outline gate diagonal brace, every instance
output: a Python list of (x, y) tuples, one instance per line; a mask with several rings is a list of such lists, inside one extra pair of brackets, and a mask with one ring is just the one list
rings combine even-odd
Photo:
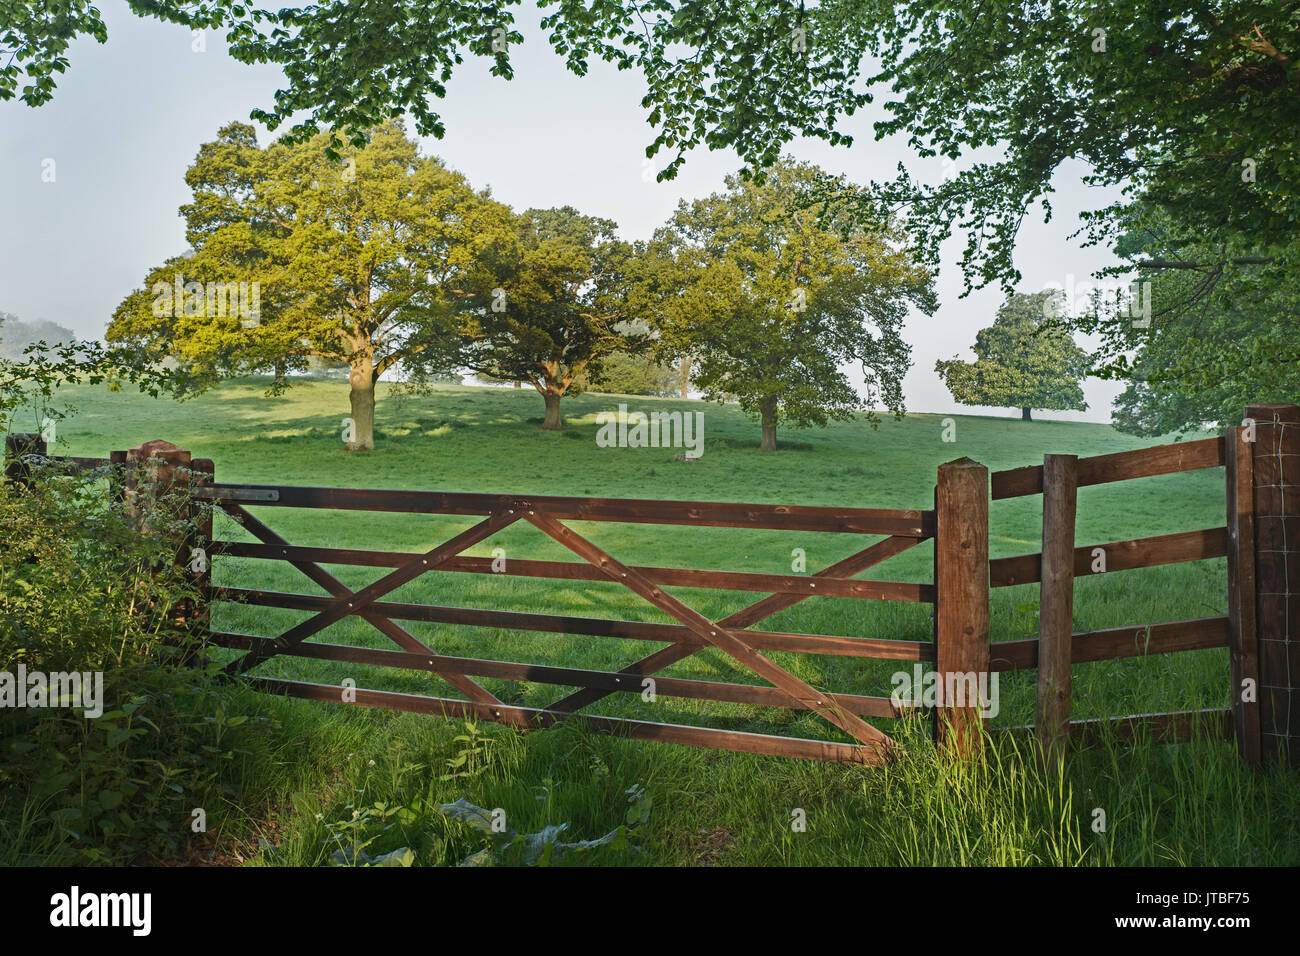
[(517, 521), (523, 515), (516, 509), (507, 514), (493, 513), (481, 522), (400, 567), (357, 592), (339, 597), (321, 612), (289, 629), (276, 638), (273, 645), (253, 650), (225, 667), (225, 673), (240, 675), (283, 649), (297, 645), (307, 638), (350, 614), (358, 613), (373, 602), (424, 573), (433, 570), (462, 551)]
[[(404, 650), (434, 656), (432, 650), (395, 622), (371, 609), (361, 611), (360, 616)], [(234, 504), (222, 504), (223, 510), (252, 534), (268, 544), (287, 546), (289, 542), (241, 506)], [(315, 563), (307, 561), (290, 561), (291, 564), (324, 589), (333, 597), (346, 600), (355, 597), (355, 592)], [(501, 700), (469, 676), (433, 671), (437, 676), (473, 701), (486, 704), (501, 704)]]
[[(921, 540), (893, 535), (810, 576), (816, 578), (852, 576), (918, 544)], [(814, 595), (782, 593), (770, 595), (720, 620), (717, 625), (730, 628), (748, 628)], [(623, 668), (619, 673), (637, 677), (651, 676), (696, 653), (706, 646), (702, 641), (669, 645)], [(574, 692), (550, 705), (547, 710), (571, 714), (611, 695), (613, 691), (594, 688), (585, 688)]]
[(892, 739), (856, 716), (837, 708), (828, 697), (757, 652), (739, 638), (738, 633), (709, 620), (659, 588), (639, 573), (624, 565), (596, 546), (546, 514), (529, 510), (524, 518), (602, 571), (613, 580), (624, 585), (650, 603), (687, 626), (705, 643), (716, 647), (787, 694), (791, 700), (800, 702), (881, 756), (888, 755), (894, 746)]

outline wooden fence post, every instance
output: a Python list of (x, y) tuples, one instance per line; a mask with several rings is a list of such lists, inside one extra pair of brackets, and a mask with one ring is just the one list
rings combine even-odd
[(188, 479), (181, 472), (191, 467), (191, 453), (166, 441), (154, 440), (128, 450), (126, 454), (128, 467), (125, 484), (128, 512), (144, 530), (154, 506), (180, 482)]
[[(140, 531), (161, 533), (170, 521), (189, 519), (191, 497), (188, 493), (192, 464), (190, 452), (165, 441), (153, 440), (126, 451), (125, 495), (127, 516)], [(189, 532), (167, 533), (174, 550), (172, 560), (185, 565), (189, 562)], [(181, 606), (170, 623), (183, 629), (188, 628), (192, 608)], [(193, 655), (187, 646), (182, 650), (181, 663), (192, 663)], [(176, 494), (183, 489), (186, 493), (182, 502)]]
[[(1252, 457), (1256, 625), (1259, 680), (1257, 690), (1262, 762), (1281, 762), (1292, 768), (1300, 767), (1300, 535), (1300, 408), (1292, 404), (1260, 404), (1246, 406), (1246, 417), (1253, 420), (1254, 440)], [(1242, 695), (1240, 685), (1233, 690), (1234, 698)], [(1248, 665), (1243, 652), (1243, 667)]]
[[(1256, 618), (1255, 527), (1254, 521), (1253, 432), (1245, 426), (1228, 428), (1224, 434), (1226, 477), (1227, 525), (1229, 540), (1227, 559), (1229, 611), (1230, 695), (1233, 726), (1239, 754), (1248, 765), (1259, 765), (1261, 758), (1261, 744), (1258, 696), (1259, 676)], [(1244, 692), (1248, 686), (1254, 692)]]
[(30, 488), (31, 480), (31, 470), (30, 463), (23, 460), (23, 455), (47, 456), (47, 443), (39, 433), (15, 433), (7, 436), (5, 446), (5, 466), (4, 473), (6, 482), (19, 484)]
[(943, 748), (960, 755), (972, 755), (982, 751), (982, 721), (978, 688), (989, 685), (989, 481), (987, 468), (966, 457), (939, 466), (936, 499), (936, 611), (935, 618), (936, 666), (940, 695), (935, 711), (937, 743)]
[(1038, 649), (1037, 658), (1037, 734), (1044, 754), (1050, 762), (1062, 760), (1068, 751), (1071, 698), (1072, 627), (1075, 535), (1077, 503), (1077, 455), (1044, 455), (1043, 476), (1043, 506)]

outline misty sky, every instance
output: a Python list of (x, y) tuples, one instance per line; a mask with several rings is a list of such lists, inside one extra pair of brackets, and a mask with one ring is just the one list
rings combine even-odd
[[(221, 35), (208, 30), (200, 53), (188, 28), (133, 17), (122, 3), (101, 8), (110, 36), (105, 46), (83, 37), (70, 47), (71, 69), (60, 77), (54, 101), (34, 110), (15, 100), (0, 104), (0, 311), (61, 323), (87, 339), (101, 337), (116, 305), (160, 262), (186, 249), (179, 207), (191, 197), (183, 178), (199, 147), (232, 119), (247, 122), (250, 108), (269, 106), (284, 77), (276, 67), (243, 65), (227, 57)], [(485, 62), (468, 60), (451, 82), (440, 106), (448, 132), (443, 140), (425, 139), (424, 147), (516, 209), (565, 205), (619, 222), (624, 239), (648, 238), (683, 198), (695, 198), (723, 188), (723, 176), (740, 165), (733, 152), (694, 153), (674, 182), (656, 183), (644, 151), (654, 135), (639, 104), (644, 91), (640, 75), (595, 63), (586, 78), (570, 75), (535, 27), (541, 13), (525, 8), (519, 24), (528, 41), (511, 51), (517, 77), (510, 83), (489, 75)], [(933, 317), (913, 313), (904, 335), (913, 348), (913, 366), (904, 386), (909, 411), (1020, 414), (1015, 411), (957, 406), (933, 370), (937, 358), (968, 357), (977, 330), (990, 324), (1002, 294), (995, 286), (958, 299), (964, 284), (955, 265), (965, 241), (960, 233), (947, 247), (938, 283), (941, 307)], [(1027, 217), (1016, 250), (1023, 292), (1086, 282), (1094, 270), (1115, 261), (1105, 249), (1086, 249), (1068, 236), (1078, 227), (1077, 213), (1111, 201), (1112, 192), (1084, 189), (1080, 166), (1057, 172), (1053, 222), (1044, 225), (1038, 212)], [(869, 123), (881, 114), (868, 107), (843, 128), (858, 137), (851, 149), (798, 140), (789, 152), (860, 182), (891, 177), (900, 161), (922, 180), (937, 181), (946, 173), (940, 159), (918, 159), (899, 141), (873, 142)], [(1041, 417), (1104, 421), (1122, 384), (1089, 380), (1084, 387), (1090, 410), (1082, 413), (1042, 413)], [(55, 182), (42, 181), (51, 159)]]

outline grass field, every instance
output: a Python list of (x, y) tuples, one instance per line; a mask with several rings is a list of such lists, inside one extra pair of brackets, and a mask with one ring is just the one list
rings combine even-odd
[[(1294, 773), (1247, 771), (1228, 742), (1098, 749), (1076, 755), (1061, 778), (1045, 778), (1006, 741), (981, 768), (938, 761), (920, 725), (872, 721), (908, 745), (908, 758), (880, 771), (613, 739), (570, 727), (525, 735), (484, 725), (481, 765), (448, 779), (448, 761), (467, 748), (464, 723), (231, 692), (279, 724), (275, 749), (247, 760), (240, 786), (219, 814), (218, 849), (264, 862), (321, 863), (356, 808), (403, 808), (370, 849), (412, 846), (420, 863), (453, 863), (482, 846), (481, 837), (436, 813), (436, 805), (462, 798), (504, 812), (521, 833), (568, 822), (570, 839), (594, 838), (623, 822), (628, 788), (644, 785), (654, 807), (637, 835), (643, 854), (612, 854), (606, 862), (896, 865), (917, 864), (1291, 864), (1300, 863), (1300, 793)], [(565, 400), (566, 432), (540, 432), (541, 399), (529, 390), (441, 387), (425, 398), (380, 393), (375, 453), (347, 454), (339, 437), (347, 390), (337, 382), (305, 382), (280, 399), (264, 398), (265, 381), (233, 382), (185, 404), (87, 388), (70, 392), (79, 413), (61, 426), (57, 454), (98, 455), (160, 437), (216, 461), (217, 481), (906, 508), (930, 508), (937, 464), (967, 455), (993, 470), (1038, 462), (1047, 451), (1092, 455), (1148, 445), (1101, 425), (955, 416), (955, 442), (943, 442), (943, 416), (913, 414), (873, 430), (862, 420), (813, 431), (780, 433), (781, 452), (759, 452), (757, 427), (732, 406), (593, 394)], [(574, 528), (626, 563), (790, 574), (794, 550), (803, 548), (810, 573), (865, 546), (862, 536), (576, 522)], [(1075, 717), (1227, 706), (1227, 651), (1204, 651), (1074, 666)], [(1223, 471), (1215, 469), (1080, 489), (1077, 542), (1089, 544), (1224, 524)], [(1074, 627), (1080, 631), (1226, 613), (1224, 560), (1086, 577), (1077, 582)], [(613, 584), (443, 573), (426, 575), (390, 595), (389, 600), (658, 621), (660, 612)], [(402, 622), (412, 633), (444, 654), (615, 670), (661, 644)], [(264, 508), (253, 511), (292, 543), (420, 552), (477, 519)], [(928, 640), (930, 606), (816, 597), (761, 624), (773, 630)], [(813, 715), (629, 694), (593, 707), (595, 713), (832, 739), (847, 739)], [(634, 410), (704, 411), (703, 460), (676, 462), (676, 449), (598, 448), (595, 415), (623, 400)], [(779, 662), (819, 688), (886, 696), (899, 662), (774, 653)], [(460, 696), (427, 675), (286, 659), (267, 662), (256, 672), (333, 683), (352, 676), (361, 687)], [(1031, 497), (992, 504), (991, 547), (994, 558), (1039, 550), (1041, 500)], [(324, 593), (291, 567), (277, 562), (218, 558), (215, 583), (314, 594)], [(993, 592), (993, 640), (1035, 636), (1037, 589), (1032, 585)], [(214, 607), (214, 628), (273, 636), (304, 616), (299, 612), (221, 604)], [(515, 526), (467, 552), (484, 557), (502, 546), (508, 558), (575, 558), (534, 528)], [(997, 727), (1032, 721), (1035, 674), (1003, 674)], [(872, 580), (929, 581), (933, 554), (928, 542), (867, 572)], [(705, 652), (666, 671), (669, 676), (755, 683), (721, 653)], [(714, 620), (762, 596), (675, 588), (672, 593)], [(567, 693), (567, 688), (487, 680), (505, 701), (538, 707)], [(391, 647), (364, 622), (349, 618), (315, 639)], [(343, 582), (360, 588), (384, 570), (330, 566)], [(229, 520), (221, 520), (217, 537), (252, 539)], [(791, 829), (796, 809), (804, 811), (807, 830)]]

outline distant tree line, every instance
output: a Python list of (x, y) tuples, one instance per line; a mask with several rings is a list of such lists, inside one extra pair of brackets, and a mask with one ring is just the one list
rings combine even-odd
[(76, 341), (76, 335), (72, 330), (51, 321), (42, 319), (26, 321), (11, 313), (0, 311), (0, 359), (11, 361), (23, 361), (25, 347), (43, 341), (51, 346), (61, 343), (69, 343)]

